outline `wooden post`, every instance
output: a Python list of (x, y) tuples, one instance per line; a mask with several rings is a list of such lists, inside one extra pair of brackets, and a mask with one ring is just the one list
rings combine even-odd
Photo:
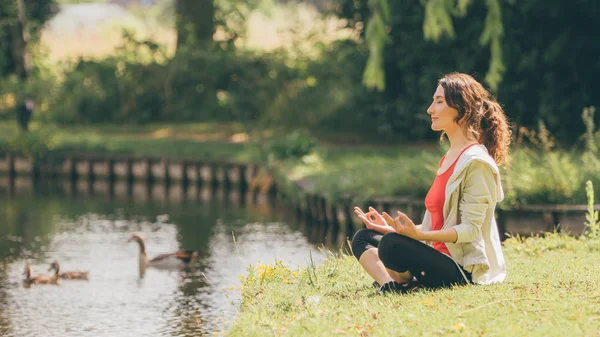
[(505, 214), (504, 210), (500, 209), (496, 209), (497, 221), (497, 225), (499, 233), (499, 237), (501, 241), (503, 241), (507, 238), (506, 231)]
[(95, 177), (94, 164), (95, 163), (94, 159), (88, 159), (88, 190), (91, 196), (92, 195), (94, 194), (94, 186), (96, 175)]
[(305, 220), (308, 224), (311, 224), (313, 220), (312, 207), (311, 208), (312, 202), (312, 195), (307, 193), (305, 196), (306, 205), (306, 209), (304, 210)]
[(420, 222), (420, 218), (419, 220), (416, 219), (415, 208), (413, 203), (411, 202), (409, 203), (408, 203), (406, 211), (407, 216), (414, 221), (416, 221)]
[(316, 200), (317, 202), (317, 208), (319, 212), (320, 224), (319, 238), (324, 242), (321, 243), (325, 243), (327, 236), (329, 224), (327, 217), (326, 206), (326, 201), (324, 197), (322, 196), (318, 196)]
[(330, 223), (331, 223), (329, 235), (330, 235), (330, 241), (333, 246), (333, 244), (337, 245), (338, 241), (339, 232), (340, 226), (337, 211), (337, 206), (333, 204), (329, 203), (329, 211), (331, 215), (330, 218)]
[(95, 162), (94, 159), (87, 159), (88, 161), (88, 174), (90, 182), (95, 180), (95, 175), (94, 166)]
[(299, 221), (302, 217), (302, 212), (303, 214), (301, 202), (300, 200), (297, 200), (295, 206), (296, 216)]
[(147, 159), (146, 162), (147, 167), (145, 168), (147, 169), (146, 174), (146, 182), (148, 185), (152, 185), (154, 181), (154, 175), (153, 177), (152, 167), (153, 163), (152, 159)]
[(354, 227), (352, 219), (352, 215), (351, 206), (349, 202), (344, 204), (343, 209), (344, 215), (346, 219), (345, 233), (344, 234), (346, 238), (350, 238), (353, 236), (354, 232)]
[(133, 186), (135, 178), (134, 176), (133, 169), (133, 160), (130, 158), (126, 160), (126, 176), (127, 192), (128, 196), (132, 196), (133, 194)]
[(39, 187), (40, 177), (40, 162), (34, 158), (32, 158), (31, 161), (31, 173), (32, 183), (35, 190)]
[(232, 183), (229, 175), (232, 167), (230, 164), (224, 164), (222, 166), (223, 182), (222, 182), (224, 190), (227, 191), (231, 188)]
[(182, 180), (181, 182), (184, 189), (184, 195), (186, 195), (187, 188), (189, 184), (189, 178), (187, 173), (189, 166), (190, 168), (190, 163), (186, 161), (184, 161), (181, 163), (182, 169)]
[(77, 159), (73, 156), (71, 157), (70, 158), (70, 166), (69, 170), (70, 170), (69, 174), (70, 178), (72, 184), (75, 184), (78, 178), (77, 165)]
[(326, 201), (325, 197), (322, 196), (318, 196), (317, 200), (317, 204), (319, 212), (319, 216), (322, 222), (326, 225), (328, 225), (328, 221), (326, 209)]
[(166, 187), (167, 193), (168, 195), (168, 190), (170, 186), (171, 182), (170, 169), (170, 163), (168, 159), (166, 160), (161, 161), (164, 166), (164, 183)]
[(218, 187), (219, 183), (217, 173), (218, 168), (216, 163), (212, 162), (209, 164), (210, 172), (210, 184), (212, 189), (216, 189)]
[(203, 164), (200, 162), (196, 162), (192, 165), (194, 165), (196, 173), (196, 178), (197, 176), (196, 182), (197, 190), (200, 191), (203, 185), (203, 179), (201, 173), (202, 168)]
[(116, 176), (115, 169), (115, 160), (113, 159), (108, 159), (108, 194), (109, 198), (110, 198), (114, 197), (115, 193)]
[(8, 153), (7, 155), (8, 167), (8, 172), (9, 178), (11, 182), (14, 182), (16, 176), (15, 161), (15, 155), (11, 153)]
[(267, 191), (269, 196), (273, 198), (275, 198), (277, 195), (278, 190), (277, 183), (276, 175), (272, 169), (268, 169), (267, 173), (270, 178), (270, 185), (268, 191)]
[(554, 221), (554, 219), (553, 212), (549, 211), (545, 211), (542, 215), (543, 220), (546, 227), (546, 229), (545, 231), (549, 232), (553, 232), (556, 224)]
[(239, 184), (239, 189), (243, 196), (246, 192), (248, 188), (248, 183), (246, 178), (246, 174), (247, 168), (245, 164), (241, 164), (238, 166)]
[(108, 164), (108, 180), (111, 185), (116, 181), (115, 164), (115, 160), (113, 159), (109, 159), (107, 160)]
[(557, 211), (553, 211), (552, 213), (553, 231), (555, 228), (557, 232), (562, 232), (562, 227), (561, 229), (560, 224), (559, 215)]

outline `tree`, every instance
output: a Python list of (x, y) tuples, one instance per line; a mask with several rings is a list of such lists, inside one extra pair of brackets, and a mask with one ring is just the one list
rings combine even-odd
[[(31, 53), (28, 45), (30, 38), (27, 28), (27, 18), (25, 12), (25, 5), (24, 0), (17, 0), (17, 17), (18, 19), (12, 27), (13, 33), (12, 53), (16, 74), (22, 82), (27, 83), (31, 75)], [(34, 106), (34, 100), (28, 94), (17, 103), (16, 109), (18, 126), (23, 130), (27, 132)]]
[(177, 49), (185, 44), (191, 43), (210, 44), (213, 40), (213, 35), (215, 30), (214, 21), (215, 8), (213, 0), (176, 0), (176, 9)]
[[(3, 49), (0, 53), (0, 77), (11, 75), (16, 75), (25, 88), (32, 75), (31, 46), (39, 40), (39, 32), (44, 23), (54, 14), (53, 5), (53, 0), (0, 0), (0, 45)], [(19, 96), (16, 106), (17, 120), (21, 129), (27, 131), (34, 105), (34, 98), (26, 91)]]
[[(490, 1), (449, 1), (453, 4), (468, 4), (468, 12), (460, 6), (443, 7), (438, 14), (431, 14), (437, 10), (427, 7), (429, 1), (388, 1), (390, 16), (384, 27), (385, 47), (381, 51), (384, 78), (379, 82), (384, 84), (378, 92), (369, 91), (369, 97), (380, 97), (376, 100), (363, 102), (349, 110), (363, 112), (378, 104), (384, 107), (370, 112), (390, 126), (390, 131), (410, 139), (418, 139), (429, 132), (421, 128), (423, 115), (439, 77), (448, 72), (457, 71), (468, 73), (483, 81), (483, 75), (487, 74), (486, 84), (491, 87), (515, 125), (536, 129), (540, 120), (544, 122), (550, 131), (560, 142), (575, 142), (585, 129), (579, 114), (585, 106), (600, 106), (600, 97), (596, 94), (600, 89), (596, 74), (600, 73), (600, 45), (594, 42), (595, 32), (600, 31), (600, 4), (595, 0), (532, 0), (525, 2), (506, 0), (498, 1), (500, 14), (490, 19)], [(354, 53), (362, 55), (362, 48), (367, 49), (373, 58), (372, 44), (368, 43), (369, 35), (361, 28), (368, 26), (363, 23), (374, 16), (372, 0), (337, 0), (336, 14), (348, 22), (348, 26), (362, 31), (361, 50)], [(501, 77), (496, 88), (491, 85), (490, 72), (493, 67)], [(491, 22), (502, 19), (494, 24), (496, 33), (486, 33)], [(428, 16), (440, 19), (427, 28)], [(502, 47), (494, 46), (494, 40), (502, 41)], [(366, 62), (356, 64), (364, 72)], [(494, 53), (501, 62), (494, 65)], [(488, 45), (481, 44), (493, 35)], [(447, 0), (430, 0), (445, 4)], [(431, 38), (436, 36), (440, 38), (435, 43)], [(594, 120), (599, 123), (598, 115)]]
[[(389, 41), (388, 35), (391, 16), (388, 0), (368, 0), (369, 7), (372, 14), (366, 26), (366, 41), (369, 46), (370, 55), (364, 74), (363, 82), (367, 86), (381, 91), (385, 89), (385, 73), (383, 69), (383, 49)], [(472, 0), (420, 0), (425, 8), (425, 13), (423, 25), (423, 32), (426, 39), (438, 42), (444, 35), (451, 38), (456, 36), (453, 23), (453, 17), (464, 17)], [(480, 38), (480, 45), (485, 46), (490, 45), (491, 56), (488, 70), (485, 79), (492, 89), (496, 90), (501, 81), (505, 68), (502, 58), (502, 40), (504, 33), (502, 22), (502, 12), (499, 0), (485, 0), (487, 11), (484, 28)]]

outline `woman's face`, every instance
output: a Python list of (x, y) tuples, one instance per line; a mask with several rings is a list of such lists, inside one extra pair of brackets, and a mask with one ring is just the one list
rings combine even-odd
[(433, 96), (433, 102), (427, 110), (427, 112), (431, 117), (431, 128), (435, 131), (446, 131), (444, 132), (449, 133), (460, 127), (455, 121), (458, 116), (458, 111), (455, 109), (448, 106), (446, 102), (443, 87), (439, 84)]

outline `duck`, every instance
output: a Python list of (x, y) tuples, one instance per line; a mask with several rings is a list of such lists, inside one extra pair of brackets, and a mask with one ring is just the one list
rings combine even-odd
[(89, 272), (87, 271), (77, 271), (61, 272), (60, 267), (60, 263), (59, 265), (58, 261), (53, 261), (50, 265), (49, 271), (54, 270), (56, 276), (61, 279), (80, 280), (89, 280)]
[(127, 242), (137, 242), (139, 246), (139, 262), (140, 268), (148, 266), (160, 269), (183, 269), (189, 267), (193, 267), (197, 261), (199, 255), (198, 251), (190, 250), (183, 250), (172, 253), (167, 253), (158, 255), (151, 259), (149, 259), (146, 253), (146, 248), (144, 239), (138, 234), (134, 233)]
[(24, 278), (23, 282), (27, 285), (38, 284), (53, 284), (55, 285), (59, 283), (59, 279), (57, 275), (45, 275), (41, 274), (32, 276), (30, 264), (26, 264), (24, 268), (24, 274), (23, 272)]

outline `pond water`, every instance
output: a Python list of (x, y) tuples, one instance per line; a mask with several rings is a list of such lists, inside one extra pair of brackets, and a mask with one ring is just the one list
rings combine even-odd
[[(106, 189), (63, 185), (34, 189), (26, 183), (8, 186), (6, 181), (0, 181), (0, 336), (192, 336), (220, 334), (231, 326), (239, 307), (240, 289), (239, 275), (246, 274), (249, 265), (272, 263), (280, 259), (292, 268), (308, 264), (310, 253), (317, 264), (323, 260), (318, 243), (308, 242), (306, 226), (300, 223), (293, 214), (263, 198), (247, 199), (237, 194), (206, 190), (178, 191), (159, 186), (148, 188), (142, 185), (129, 189), (117, 186), (113, 194), (98, 192)], [(138, 271), (138, 245), (127, 240), (134, 231), (145, 239), (148, 257), (183, 249), (198, 249), (201, 257), (195, 268), (180, 271), (148, 269), (142, 278)], [(87, 270), (90, 274), (89, 281), (61, 280), (59, 285), (34, 285), (27, 287), (22, 283), (24, 266), (28, 263), (35, 274), (49, 274), (49, 263), (58, 259), (63, 270)]]

